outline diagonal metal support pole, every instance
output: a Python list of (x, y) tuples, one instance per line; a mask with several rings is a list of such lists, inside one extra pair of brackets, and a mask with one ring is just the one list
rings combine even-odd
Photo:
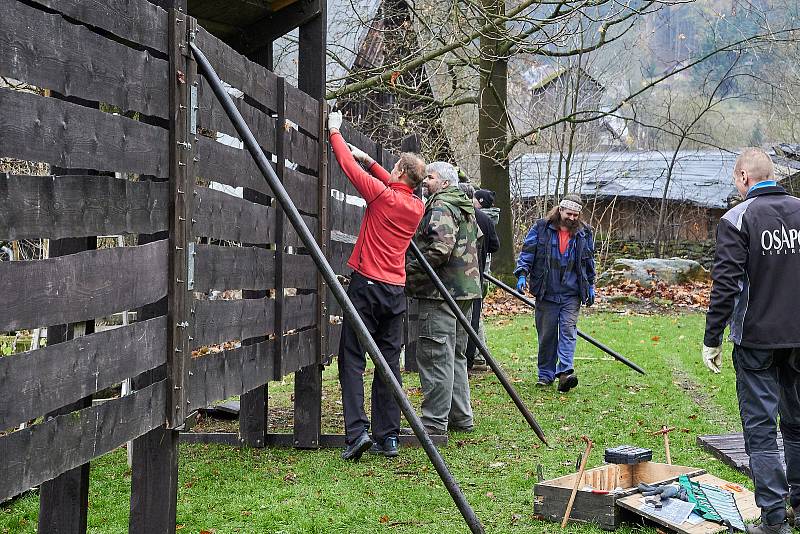
[(241, 115), (223, 86), (220, 79), (202, 52), (195, 44), (191, 43), (191, 48), (197, 62), (199, 70), (205, 77), (255, 162), (290, 221), (343, 310), (346, 317), (353, 325), (361, 344), (370, 356), (381, 379), (390, 386), (402, 412), (412, 428), (471, 531), (475, 534), (484, 533), (484, 528), (424, 428), (414, 409), (377, 346), (337, 277), (283, 185), (280, 181)]
[[(639, 366), (600, 342), (578, 330), (577, 335), (599, 349), (615, 358), (640, 374), (645, 375), (645, 371)], [(495, 277), (487, 273), (483, 273), (484, 278), (501, 288), (532, 308), (535, 309), (536, 305), (534, 301), (525, 296)]]
[(484, 357), (487, 363), (537, 436), (545, 445), (550, 447), (542, 429), (504, 373), (502, 369), (491, 355), (487, 347), (472, 326), (429, 263), (424, 257), (416, 244), (412, 241), (409, 249), (425, 271), (466, 331), (470, 338)]

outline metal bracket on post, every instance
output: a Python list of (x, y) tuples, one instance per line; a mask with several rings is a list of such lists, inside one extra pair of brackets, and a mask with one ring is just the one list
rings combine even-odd
[(194, 178), (194, 162), (197, 143), (192, 132), (196, 102), (191, 95), (196, 94), (197, 69), (190, 47), (190, 38), (196, 30), (196, 20), (173, 9), (170, 13), (172, 30), (170, 36), (170, 214), (169, 239), (170, 243), (168, 307), (168, 315), (170, 324), (167, 360), (168, 368), (168, 397), (166, 418), (168, 428), (173, 429), (181, 426), (190, 410), (188, 395), (188, 377), (191, 353), (190, 335), (192, 318), (189, 312), (193, 298), (194, 276), (194, 251), (192, 233), (192, 213)]
[[(330, 193), (327, 168), (328, 162), (327, 154), (328, 146), (325, 126), (327, 113), (327, 103), (322, 99), (319, 108), (320, 127), (319, 132), (319, 159), (320, 163), (319, 174), (319, 197), (318, 201), (319, 243), (323, 253), (327, 258), (330, 245), (330, 236), (328, 216), (328, 205), (330, 201)], [(329, 365), (331, 357), (331, 349), (328, 336), (330, 320), (328, 309), (327, 298), (328, 287), (322, 275), (318, 274), (317, 294), (318, 298), (318, 319), (317, 323), (319, 333), (318, 344), (318, 361), (323, 365)]]

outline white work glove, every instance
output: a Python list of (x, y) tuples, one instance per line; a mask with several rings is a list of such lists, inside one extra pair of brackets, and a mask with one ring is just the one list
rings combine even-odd
[(365, 152), (353, 145), (348, 142), (348, 146), (355, 160), (361, 163), (370, 163), (374, 160)]
[(702, 356), (704, 364), (715, 374), (719, 374), (722, 366), (722, 346), (712, 347), (708, 347), (703, 345)]
[(343, 113), (336, 111), (328, 113), (328, 129), (331, 130), (335, 129), (338, 130), (340, 129), (343, 121), (342, 114)]

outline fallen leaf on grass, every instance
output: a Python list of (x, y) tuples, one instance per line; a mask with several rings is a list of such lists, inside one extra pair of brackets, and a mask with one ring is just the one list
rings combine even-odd
[(489, 467), (492, 468), (500, 468), (505, 466), (506, 464), (503, 462), (496, 462), (489, 464)]
[(386, 523), (389, 521), (389, 517), (386, 515), (382, 515), (379, 520), (381, 524), (382, 523)]

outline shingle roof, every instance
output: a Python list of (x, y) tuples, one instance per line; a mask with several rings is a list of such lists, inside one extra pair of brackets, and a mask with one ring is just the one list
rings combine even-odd
[[(661, 199), (672, 154), (652, 151), (632, 152), (578, 153), (573, 156), (570, 172), (572, 185), (570, 189), (585, 196), (618, 197)], [(728, 197), (735, 193), (732, 176), (736, 155), (719, 151), (683, 151), (678, 154), (667, 196), (669, 200), (688, 202), (708, 208), (728, 208)], [(511, 162), (511, 178), (517, 181), (519, 194), (525, 198), (554, 195), (558, 173), (558, 154), (537, 153), (522, 155)], [(565, 166), (562, 162), (562, 174)]]

